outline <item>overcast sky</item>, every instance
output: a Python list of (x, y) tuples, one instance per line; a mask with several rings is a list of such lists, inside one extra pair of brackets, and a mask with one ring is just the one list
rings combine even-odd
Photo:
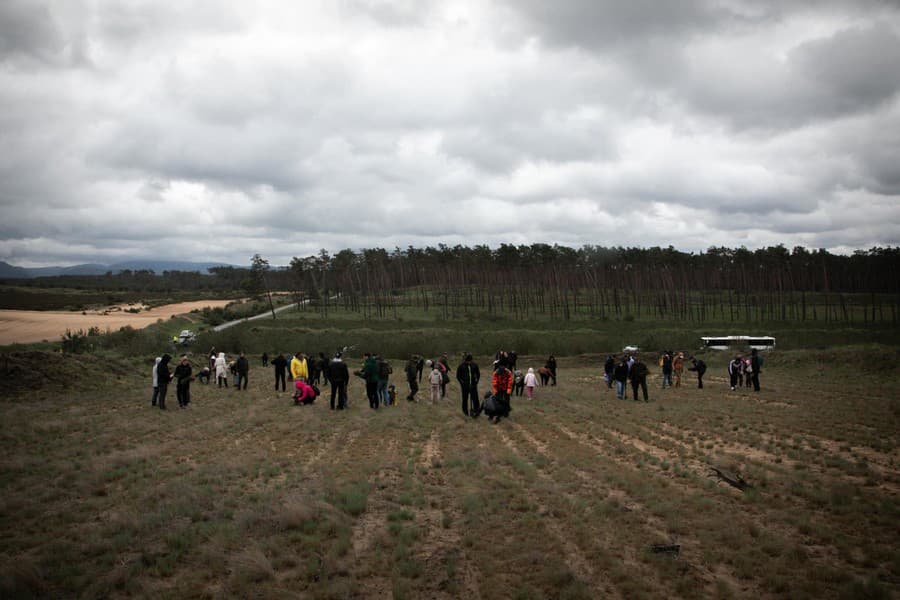
[(546, 242), (567, 245), (673, 246), (689, 252), (715, 246), (801, 245), (840, 252), (900, 243), (900, 1), (708, 0), (536, 0), (419, 2), (411, 0), (207, 1), (1, 0), (0, 13), (0, 260), (26, 266), (155, 258), (247, 264), (257, 251), (276, 265), (326, 249)]

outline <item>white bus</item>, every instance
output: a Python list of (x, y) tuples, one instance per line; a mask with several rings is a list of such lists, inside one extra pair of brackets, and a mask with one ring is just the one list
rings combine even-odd
[(727, 350), (731, 347), (743, 347), (748, 346), (753, 349), (764, 350), (774, 349), (775, 345), (775, 338), (770, 336), (720, 336), (716, 337), (701, 337), (705, 348), (720, 350)]

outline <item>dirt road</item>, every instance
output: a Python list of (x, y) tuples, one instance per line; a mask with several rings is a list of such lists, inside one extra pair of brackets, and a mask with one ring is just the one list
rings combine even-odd
[(38, 311), (0, 310), (0, 345), (39, 342), (43, 340), (58, 340), (65, 330), (87, 330), (91, 327), (99, 327), (101, 331), (114, 330), (126, 325), (139, 329), (154, 323), (159, 319), (167, 319), (174, 315), (182, 314), (205, 307), (223, 307), (233, 300), (205, 300), (164, 305), (136, 313), (117, 311), (106, 313), (93, 313), (83, 314), (79, 312), (61, 311)]

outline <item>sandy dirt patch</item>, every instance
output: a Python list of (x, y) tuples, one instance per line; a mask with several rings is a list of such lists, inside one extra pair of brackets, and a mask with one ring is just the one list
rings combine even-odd
[(40, 311), (0, 310), (0, 345), (58, 340), (66, 330), (87, 330), (91, 327), (99, 327), (102, 332), (109, 330), (114, 331), (123, 326), (128, 325), (137, 329), (144, 328), (160, 319), (167, 319), (174, 315), (178, 315), (206, 307), (223, 307), (234, 300), (204, 300), (165, 305), (135, 313), (119, 311), (88, 313), (65, 311)]

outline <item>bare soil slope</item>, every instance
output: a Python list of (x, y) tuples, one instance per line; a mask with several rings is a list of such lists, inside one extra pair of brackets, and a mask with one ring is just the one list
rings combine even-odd
[(184, 314), (196, 309), (207, 307), (223, 307), (233, 300), (204, 300), (165, 305), (152, 308), (136, 313), (129, 313), (121, 310), (89, 312), (85, 315), (80, 312), (0, 310), (0, 345), (7, 345), (15, 343), (30, 343), (57, 339), (68, 329), (75, 331), (80, 329), (86, 331), (91, 327), (99, 327), (101, 331), (114, 330), (127, 325), (137, 329), (145, 328), (160, 319), (167, 319), (174, 315)]

